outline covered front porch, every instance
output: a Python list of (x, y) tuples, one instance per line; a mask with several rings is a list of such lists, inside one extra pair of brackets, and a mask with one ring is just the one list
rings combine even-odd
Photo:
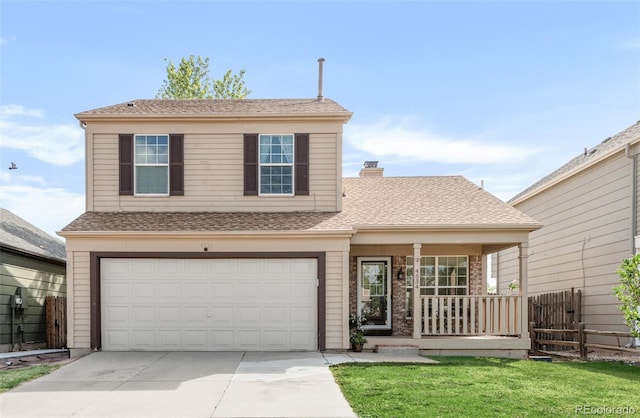
[[(365, 349), (391, 345), (416, 346), (427, 354), (440, 355), (474, 355), (525, 358), (530, 345), (526, 304), (528, 231), (499, 230), (473, 231), (449, 231), (404, 233), (405, 238), (414, 238), (411, 244), (398, 242), (398, 234), (390, 234), (388, 230), (355, 235), (350, 249), (350, 278), (349, 282), (350, 316), (362, 320), (361, 329), (367, 339)], [(487, 287), (487, 256), (502, 248), (518, 247), (520, 257), (517, 287), (504, 294), (489, 294)]]

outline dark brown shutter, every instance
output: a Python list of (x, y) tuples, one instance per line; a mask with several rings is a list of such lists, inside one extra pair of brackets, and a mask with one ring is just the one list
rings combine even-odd
[(258, 195), (258, 134), (244, 134), (244, 195)]
[(295, 175), (294, 179), (295, 183), (295, 195), (309, 195), (309, 134), (295, 134)]
[(170, 134), (170, 146), (169, 155), (170, 163), (169, 172), (170, 196), (184, 196), (184, 160), (183, 153), (184, 134)]
[(133, 184), (133, 170), (134, 172), (133, 155), (134, 148), (133, 141), (133, 134), (119, 134), (119, 195), (134, 195)]

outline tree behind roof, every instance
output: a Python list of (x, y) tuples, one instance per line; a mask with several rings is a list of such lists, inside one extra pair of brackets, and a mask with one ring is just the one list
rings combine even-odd
[(155, 98), (168, 99), (243, 99), (252, 92), (245, 87), (243, 78), (246, 71), (242, 70), (234, 76), (229, 69), (221, 80), (212, 80), (209, 76), (209, 58), (203, 58), (192, 55), (188, 58), (182, 57), (177, 68), (170, 59), (166, 67), (167, 75)]

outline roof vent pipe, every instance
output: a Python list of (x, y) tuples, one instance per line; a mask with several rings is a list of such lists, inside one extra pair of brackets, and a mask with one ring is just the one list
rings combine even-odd
[(321, 57), (321, 58), (318, 59), (319, 68), (318, 83), (318, 95), (317, 99), (318, 101), (322, 101), (324, 100), (323, 93), (323, 64), (325, 60), (325, 59)]

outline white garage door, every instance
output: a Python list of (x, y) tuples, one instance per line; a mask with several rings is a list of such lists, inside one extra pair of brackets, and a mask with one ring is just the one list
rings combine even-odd
[(317, 261), (313, 259), (101, 259), (101, 272), (102, 349), (107, 350), (184, 350), (221, 351), (244, 350), (250, 351), (317, 350)]

